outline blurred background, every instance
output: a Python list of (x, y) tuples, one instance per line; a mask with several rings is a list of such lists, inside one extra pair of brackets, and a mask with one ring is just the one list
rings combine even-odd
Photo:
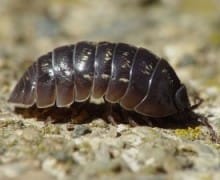
[[(219, 108), (220, 100), (220, 1), (218, 0), (109, 0), (50, 0), (44, 1), (22, 0), (0, 0), (0, 104), (1, 120), (9, 119), (13, 116), (8, 114), (11, 110), (6, 101), (10, 92), (27, 67), (41, 55), (49, 51), (58, 46), (74, 43), (81, 40), (101, 41), (124, 42), (149, 49), (159, 56), (166, 58), (175, 69), (181, 80), (188, 86), (190, 90), (198, 92), (206, 100), (202, 107), (199, 111), (209, 116), (214, 124), (220, 128), (220, 110)], [(5, 137), (1, 136), (0, 144)], [(0, 157), (0, 165), (4, 162)], [(17, 119), (22, 117), (12, 117)], [(216, 160), (216, 155), (212, 157)], [(22, 150), (18, 152), (27, 152)], [(0, 150), (0, 154), (4, 151)]]
[[(1, 91), (8, 92), (8, 84), (14, 84), (17, 79), (26, 68), (41, 55), (50, 51), (54, 48), (61, 45), (74, 43), (81, 40), (86, 40), (99, 41), (104, 40), (118, 42), (125, 42), (144, 47), (151, 50), (158, 55), (167, 58), (171, 64), (175, 67), (184, 80), (191, 84), (195, 78), (198, 83), (202, 81), (202, 85), (214, 86), (219, 90), (219, 66), (220, 26), (220, 1), (216, 0), (200, 0), (196, 1), (186, 0), (110, 0), (95, 0), (91, 1), (87, 0), (53, 0), (43, 1), (21, 0), (0, 0), (0, 64), (1, 74), (0, 79), (1, 85)], [(199, 64), (202, 68), (197, 68)]]

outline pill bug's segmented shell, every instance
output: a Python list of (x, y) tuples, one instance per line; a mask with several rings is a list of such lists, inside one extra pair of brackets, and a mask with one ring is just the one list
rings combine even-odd
[(162, 117), (174, 114), (179, 111), (190, 107), (190, 105), (185, 87), (181, 83), (179, 79), (174, 71), (167, 61), (155, 55), (147, 49), (137, 47), (124, 43), (101, 42), (97, 43), (82, 41), (72, 45), (59, 47), (48, 53), (38, 58), (38, 60), (32, 64), (24, 74), (18, 83), (10, 96), (9, 101), (21, 107), (29, 107), (36, 104), (38, 108), (45, 108), (55, 105), (58, 107), (68, 107), (75, 102), (81, 102), (85, 101), (90, 97), (98, 98), (103, 97), (110, 103), (119, 103), (122, 108), (152, 117)]

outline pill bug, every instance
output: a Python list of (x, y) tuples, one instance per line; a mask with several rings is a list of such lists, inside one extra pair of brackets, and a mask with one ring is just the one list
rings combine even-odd
[(171, 116), (178, 114), (192, 114), (192, 110), (200, 104), (191, 106), (187, 93), (186, 87), (181, 83), (174, 70), (166, 60), (157, 56), (145, 48), (139, 48), (129, 44), (123, 43), (101, 42), (97, 43), (85, 41), (81, 41), (75, 44), (59, 47), (48, 53), (40, 57), (29, 67), (15, 87), (8, 101), (15, 104), (18, 107), (27, 108), (36, 104), (37, 108), (45, 108), (53, 106), (60, 107), (68, 107), (75, 102), (86, 102), (90, 97), (99, 98), (104, 97), (105, 101), (111, 104), (117, 103), (124, 109), (128, 111), (133, 111), (146, 117), (159, 118)]

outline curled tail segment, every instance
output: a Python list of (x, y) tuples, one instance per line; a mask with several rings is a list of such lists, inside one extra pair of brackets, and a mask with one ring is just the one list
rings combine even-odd
[(37, 72), (37, 64), (36, 62), (32, 64), (24, 74), (17, 84), (12, 92), (8, 101), (15, 104), (19, 107), (31, 107), (36, 101), (36, 89), (37, 75), (36, 70)]

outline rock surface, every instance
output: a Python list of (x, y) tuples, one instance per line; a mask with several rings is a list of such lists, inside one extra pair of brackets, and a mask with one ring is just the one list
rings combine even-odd
[(198, 126), (194, 128), (174, 129), (143, 126), (131, 127), (126, 124), (120, 124), (116, 127), (109, 124), (100, 119), (95, 119), (91, 122), (73, 127), (73, 131), (67, 131), (65, 123), (58, 123), (54, 124), (37, 121), (35, 117), (24, 117), (14, 112), (13, 106), (7, 103), (7, 99), (16, 82), (28, 66), (39, 56), (58, 46), (75, 42), (81, 40), (90, 40), (97, 41), (104, 40), (129, 43), (148, 48), (157, 54), (168, 59), (192, 94), (196, 91), (205, 101), (196, 111), (208, 116), (211, 124), (219, 135), (220, 133), (220, 40), (220, 6), (219, 1), (163, 0), (114, 0), (110, 1), (106, 0), (101, 1), (77, 0), (34, 1), (22, 0), (1, 0), (0, 5), (0, 179), (55, 179), (116, 179), (216, 179), (220, 179), (220, 145), (211, 141), (206, 127)]

